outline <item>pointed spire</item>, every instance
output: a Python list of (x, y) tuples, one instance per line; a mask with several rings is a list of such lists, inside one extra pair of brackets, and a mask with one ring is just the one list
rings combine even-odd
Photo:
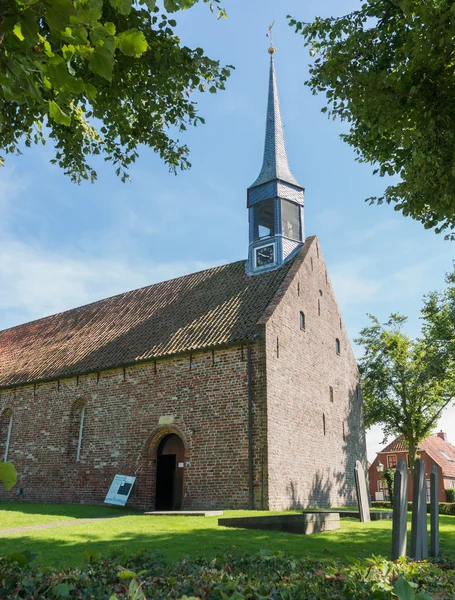
[(288, 162), (285, 144), (283, 127), (278, 92), (273, 55), (275, 48), (271, 47), (269, 51), (271, 55), (268, 98), (265, 141), (263, 162), (260, 174), (251, 187), (254, 187), (264, 183), (278, 179), (300, 187), (302, 187), (295, 179), (291, 172)]

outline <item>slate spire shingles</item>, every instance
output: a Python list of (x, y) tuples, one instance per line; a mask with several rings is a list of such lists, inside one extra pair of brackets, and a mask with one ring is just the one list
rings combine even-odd
[(293, 277), (292, 265), (299, 255), (279, 269), (253, 277), (245, 275), (245, 262), (241, 261), (210, 269), (122, 294), (0, 332), (0, 388), (108, 369), (145, 360), (247, 340), (250, 336), (288, 274)]
[(266, 122), (266, 131), (264, 149), (263, 163), (259, 176), (250, 187), (254, 187), (277, 179), (291, 184), (296, 186), (301, 187), (292, 174), (289, 165), (286, 151), (284, 135), (278, 91), (273, 55), (271, 55), (269, 82), (268, 100)]

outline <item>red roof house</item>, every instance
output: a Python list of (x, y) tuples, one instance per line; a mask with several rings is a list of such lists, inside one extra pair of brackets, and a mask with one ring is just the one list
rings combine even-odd
[[(427, 492), (427, 500), (429, 501), (430, 472), (433, 466), (438, 467), (439, 483), (439, 502), (447, 502), (445, 489), (455, 488), (455, 447), (447, 441), (447, 434), (441, 431), (440, 432), (423, 440), (420, 444), (418, 450), (419, 457), (424, 460), (426, 468)], [(378, 453), (376, 458), (369, 468), (369, 475), (370, 493), (373, 500), (388, 500), (388, 491), (377, 468), (380, 462), (384, 467), (384, 471), (388, 468), (395, 468), (400, 459), (405, 460), (409, 467), (409, 452), (404, 438), (400, 436)], [(408, 482), (408, 488), (409, 500), (412, 500), (412, 482), (411, 477)]]

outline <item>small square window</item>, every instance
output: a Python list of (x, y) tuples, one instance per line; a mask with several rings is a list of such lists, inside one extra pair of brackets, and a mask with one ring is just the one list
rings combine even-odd
[(387, 460), (388, 469), (389, 468), (395, 468), (397, 464), (397, 456), (395, 455), (388, 455)]

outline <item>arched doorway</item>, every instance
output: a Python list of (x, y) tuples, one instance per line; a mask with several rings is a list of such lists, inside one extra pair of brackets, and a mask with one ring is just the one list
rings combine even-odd
[(157, 452), (156, 489), (156, 493), (155, 510), (178, 510), (181, 508), (182, 500), (184, 464), (184, 445), (182, 439), (176, 434), (172, 433), (165, 436), (161, 441), (158, 447)]

